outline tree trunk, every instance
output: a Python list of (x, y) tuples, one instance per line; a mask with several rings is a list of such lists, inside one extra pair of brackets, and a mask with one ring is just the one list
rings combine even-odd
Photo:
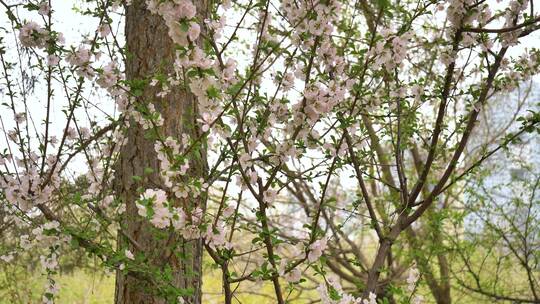
[[(201, 265), (203, 244), (201, 239), (185, 240), (177, 233), (171, 230), (154, 228), (147, 220), (139, 216), (135, 202), (141, 196), (137, 189), (157, 188), (166, 189), (159, 175), (160, 167), (154, 147), (155, 140), (145, 138), (145, 130), (132, 119), (127, 132), (127, 144), (122, 148), (116, 171), (116, 182), (119, 197), (126, 205), (122, 229), (137, 242), (141, 250), (139, 251), (124, 238), (119, 238), (118, 245), (121, 253), (127, 248), (136, 255), (141, 251), (146, 258), (145, 265), (153, 269), (154, 274), (146, 277), (155, 276), (155, 272), (172, 271), (172, 279), (164, 285), (131, 272), (117, 271), (115, 303), (119, 304), (158, 303), (177, 303), (175, 292), (179, 290), (187, 291), (190, 295), (182, 295), (185, 303), (201, 304)], [(175, 50), (162, 17), (147, 10), (143, 0), (134, 0), (126, 11), (126, 77), (128, 81), (144, 79), (148, 80), (157, 73), (164, 74), (173, 72)], [(159, 129), (164, 139), (169, 136), (179, 140), (184, 133), (196, 139), (200, 132), (196, 122), (196, 99), (192, 94), (178, 87), (172, 87), (170, 93), (164, 97), (158, 97), (159, 85), (154, 87), (147, 85), (136, 103), (153, 103), (157, 111), (161, 113), (164, 123)], [(198, 157), (191, 157), (188, 175), (192, 177), (202, 177), (206, 164), (206, 154), (203, 150)], [(205, 203), (203, 198), (184, 202), (192, 207), (197, 205), (204, 209)], [(198, 8), (198, 16), (204, 15), (205, 8), (200, 3), (194, 2)], [(145, 168), (152, 168), (154, 173), (145, 172)], [(134, 180), (133, 176), (144, 177)]]

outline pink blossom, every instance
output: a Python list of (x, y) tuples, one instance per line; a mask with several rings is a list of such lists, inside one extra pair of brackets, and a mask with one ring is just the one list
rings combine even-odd
[(191, 41), (195, 41), (199, 36), (200, 32), (200, 27), (198, 23), (192, 22), (189, 27), (188, 32), (188, 36)]
[(40, 27), (37, 23), (33, 22), (28, 22), (21, 27), (19, 34), (19, 39), (22, 45), (26, 47), (32, 47), (43, 48), (46, 46), (46, 42), (48, 35), (48, 31), (45, 29)]
[(297, 268), (295, 268), (290, 271), (290, 272), (285, 274), (284, 277), (285, 280), (290, 283), (294, 283), (300, 281), (302, 274), (301, 270)]
[(135, 259), (133, 254), (130, 250), (126, 249), (125, 251), (125, 255), (128, 259), (133, 260)]
[(47, 65), (50, 66), (55, 66), (59, 63), (60, 59), (61, 58), (53, 54), (51, 54), (47, 56)]
[(120, 78), (118, 74), (116, 64), (113, 62), (111, 62), (103, 68), (103, 71), (97, 81), (98, 84), (102, 87), (107, 89), (115, 85), (116, 85)]
[(103, 24), (102, 24), (98, 27), (98, 31), (101, 38), (104, 38), (108, 36), (111, 32), (111, 28), (109, 24), (105, 23)]
[(47, 16), (50, 13), (51, 9), (47, 1), (42, 1), (39, 5), (38, 15), (39, 14), (43, 16)]
[(274, 202), (276, 199), (277, 195), (277, 191), (276, 191), (272, 189), (267, 189), (263, 194), (263, 201), (269, 206), (271, 206)]
[(235, 207), (233, 206), (226, 206), (228, 207), (224, 208), (222, 213), (224, 217), (228, 218), (229, 217), (235, 212)]
[(311, 244), (309, 248), (308, 259), (310, 262), (314, 262), (319, 259), (322, 255), (327, 246), (327, 241), (326, 237), (316, 241)]

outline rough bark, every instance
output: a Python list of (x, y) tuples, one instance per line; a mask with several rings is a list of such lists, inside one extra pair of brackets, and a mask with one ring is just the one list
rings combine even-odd
[[(123, 148), (117, 165), (116, 182), (119, 197), (126, 205), (122, 227), (140, 246), (147, 259), (144, 264), (159, 271), (167, 269), (172, 270), (172, 280), (164, 286), (162, 282), (119, 271), (117, 275), (115, 295), (115, 304), (158, 303), (172, 303), (176, 300), (162, 296), (167, 287), (191, 290), (192, 294), (184, 297), (185, 303), (201, 303), (201, 279), (202, 239), (186, 240), (173, 231), (157, 231), (162, 236), (157, 238), (156, 231), (147, 220), (138, 215), (135, 202), (139, 197), (138, 188), (165, 188), (159, 176), (159, 165), (154, 148), (155, 141), (145, 138), (145, 131), (131, 119), (127, 134), (128, 143)], [(126, 25), (125, 29), (127, 53), (126, 66), (126, 80), (146, 79), (158, 72), (165, 74), (173, 71), (174, 54), (175, 50), (173, 43), (168, 35), (168, 30), (161, 17), (150, 13), (146, 8), (143, 0), (134, 0), (126, 11)], [(172, 88), (171, 92), (163, 98), (157, 97), (158, 87), (146, 86), (137, 102), (152, 102), (165, 121), (159, 131), (165, 139), (168, 135), (179, 140), (184, 132), (194, 138), (200, 133), (196, 121), (196, 102), (193, 95), (180, 88)], [(189, 175), (196, 177), (202, 176), (206, 165), (206, 152), (199, 152), (199, 157), (191, 157)], [(126, 247), (137, 255), (137, 249), (125, 239), (119, 238), (119, 247), (122, 253)], [(181, 204), (198, 205), (204, 208), (204, 199), (174, 203)], [(199, 9), (199, 16), (203, 15), (205, 9), (201, 2), (195, 2)], [(145, 175), (145, 168), (153, 168), (153, 173)], [(139, 180), (133, 178), (133, 176), (145, 177)]]

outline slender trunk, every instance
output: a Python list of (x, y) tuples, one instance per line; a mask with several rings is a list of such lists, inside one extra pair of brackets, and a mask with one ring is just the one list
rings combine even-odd
[(378, 251), (372, 266), (368, 273), (368, 280), (366, 284), (366, 287), (364, 291), (363, 297), (366, 298), (368, 297), (370, 292), (373, 293), (377, 293), (378, 285), (380, 274), (384, 265), (388, 253), (392, 245), (392, 241), (388, 239), (384, 239), (380, 242)]
[(451, 289), (449, 273), (449, 267), (448, 262), (444, 254), (439, 254), (438, 256), (441, 280), (439, 285), (440, 287), (439, 292), (436, 296), (437, 304), (452, 304)]
[(400, 224), (404, 219), (404, 215), (401, 215), (397, 220), (396, 224), (392, 228), (386, 237), (380, 239), (379, 243), (379, 247), (376, 254), (375, 259), (373, 263), (368, 272), (368, 277), (364, 291), (362, 295), (363, 298), (367, 298), (370, 292), (376, 294), (380, 291), (379, 281), (380, 275), (382, 271), (390, 251), (394, 242), (402, 231)]
[[(129, 248), (134, 254), (141, 253), (146, 257), (145, 264), (154, 272), (144, 279), (130, 272), (117, 271), (115, 298), (115, 304), (160, 303), (177, 303), (177, 292), (181, 291), (185, 303), (201, 303), (201, 273), (202, 239), (186, 240), (172, 230), (157, 230), (145, 219), (139, 216), (135, 202), (139, 197), (138, 188), (165, 188), (159, 175), (160, 167), (154, 147), (155, 141), (146, 137), (143, 128), (131, 119), (126, 137), (128, 141), (121, 152), (116, 171), (116, 182), (119, 197), (126, 205), (122, 229), (138, 243), (139, 251), (122, 238), (119, 238), (118, 246), (122, 251)], [(168, 35), (168, 30), (161, 17), (147, 10), (143, 0), (133, 0), (126, 10), (126, 44), (127, 48), (126, 77), (128, 81), (135, 80), (149, 79), (152, 75), (172, 73), (175, 53), (174, 45)], [(153, 103), (164, 120), (164, 125), (158, 128), (164, 139), (169, 136), (179, 140), (183, 133), (195, 138), (201, 133), (197, 127), (195, 114), (197, 110), (195, 97), (181, 88), (173, 87), (168, 95), (158, 98), (159, 86), (145, 86), (141, 96), (137, 98), (137, 103)], [(188, 175), (192, 177), (202, 177), (206, 164), (206, 152), (200, 152), (200, 157), (191, 157)], [(204, 199), (191, 200), (182, 202), (176, 200), (176, 204), (205, 207)], [(201, 2), (195, 2), (201, 15), (205, 10)], [(156, 271), (161, 278), (155, 280), (146, 278), (156, 276)], [(151, 168), (153, 172), (149, 174), (147, 168)], [(134, 176), (142, 177), (134, 180)], [(161, 281), (165, 278), (165, 286)]]

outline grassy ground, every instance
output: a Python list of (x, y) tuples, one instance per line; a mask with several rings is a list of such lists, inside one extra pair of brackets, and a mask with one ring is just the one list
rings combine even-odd
[(59, 283), (61, 287), (58, 304), (64, 303), (83, 304), (93, 304), (112, 303), (114, 296), (114, 276), (103, 276), (80, 272), (73, 273), (75, 274), (60, 277)]
[[(114, 276), (105, 276), (82, 271), (77, 271), (73, 273), (57, 276), (56, 279), (60, 287), (60, 291), (56, 303), (59, 304), (99, 304), (112, 303), (114, 296)], [(45, 278), (39, 275), (28, 276), (24, 274), (2, 273), (3, 281), (11, 281), (12, 278), (19, 280), (18, 285), (14, 280), (9, 288), (0, 288), (0, 304), (39, 303), (42, 295)], [(6, 276), (12, 276), (11, 278)]]
[[(106, 304), (113, 303), (114, 295), (114, 275), (105, 276), (98, 274), (80, 270), (69, 274), (64, 274), (56, 277), (58, 283), (60, 287), (60, 292), (56, 299), (55, 303), (60, 304)], [(24, 283), (8, 288), (0, 288), (0, 304), (13, 304), (40, 303), (42, 293), (45, 280), (44, 276), (34, 275), (29, 276), (17, 274), (20, 283), (24, 277)], [(256, 283), (246, 283), (244, 284), (252, 284), (245, 290), (249, 290), (249, 294), (240, 292), (236, 294), (235, 303), (245, 303), (270, 304), (275, 302), (266, 295), (271, 294), (273, 290), (270, 284)], [(204, 299), (203, 303), (216, 304), (222, 303), (221, 282), (218, 275), (206, 277), (204, 280), (203, 289)], [(0, 275), (5, 283), (6, 277), (6, 272)], [(302, 303), (305, 301), (299, 300), (294, 303)]]
[[(106, 304), (113, 303), (114, 295), (114, 274), (106, 275), (96, 272), (77, 270), (71, 273), (64, 273), (55, 277), (60, 287), (60, 291), (55, 303), (60, 304)], [(0, 267), (0, 304), (26, 304), (41, 303), (41, 297), (44, 289), (45, 279), (39, 272), (22, 270), (22, 266), (16, 267), (11, 266), (5, 267)], [(243, 282), (241, 287), (235, 294), (234, 303), (241, 303), (272, 304), (276, 302), (269, 296), (273, 294), (272, 284), (259, 282)], [(221, 289), (221, 281), (219, 271), (206, 265), (203, 289), (203, 303), (214, 304), (221, 304), (223, 300)], [(479, 298), (469, 293), (464, 294), (455, 289), (451, 294), (455, 303), (466, 304), (492, 303), (491, 301)], [(308, 299), (317, 299), (316, 291), (311, 290), (302, 294), (294, 293), (290, 294), (288, 298), (292, 303), (298, 304), (309, 303)], [(426, 286), (422, 286), (419, 292), (429, 298)], [(282, 284), (283, 289), (286, 290), (286, 284)], [(425, 303), (433, 303), (429, 301)]]

